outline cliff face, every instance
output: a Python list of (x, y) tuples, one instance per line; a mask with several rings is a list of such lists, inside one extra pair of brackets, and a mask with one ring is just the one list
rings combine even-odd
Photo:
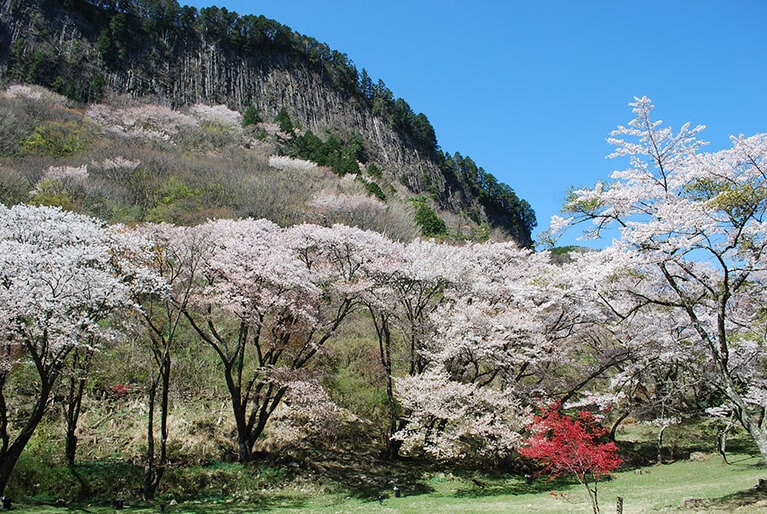
[(439, 192), (439, 201), (442, 208), (457, 212), (465, 206), (459, 191), (451, 191), (434, 157), (425, 155), (393, 129), (383, 116), (377, 115), (356, 99), (336, 90), (316, 72), (299, 61), (283, 54), (259, 55), (245, 59), (215, 45), (190, 49), (171, 66), (159, 87), (155, 77), (145, 76), (145, 69), (136, 68), (109, 74), (110, 89), (138, 96), (153, 94), (172, 105), (195, 104), (225, 104), (241, 112), (253, 105), (264, 119), (273, 119), (280, 110), (286, 109), (292, 120), (305, 129), (321, 135), (327, 130), (347, 135), (358, 134), (363, 139), (369, 160), (379, 162), (390, 180), (406, 184), (414, 192), (425, 192), (431, 186)]
[[(105, 9), (85, 0), (66, 0), (59, 2), (44, 0), (0, 0), (0, 75), (5, 82), (30, 82), (40, 84), (82, 101), (119, 101), (119, 94), (176, 107), (191, 104), (224, 104), (241, 112), (254, 106), (263, 119), (271, 119), (284, 108), (296, 124), (319, 135), (330, 131), (343, 137), (355, 134), (363, 140), (367, 159), (376, 163), (390, 183), (418, 194), (430, 194), (439, 208), (455, 213), (473, 212), (474, 222), (486, 222), (503, 229), (525, 247), (531, 244), (529, 220), (510, 219), (483, 204), (455, 174), (445, 171), (439, 150), (424, 145), (394, 123), (392, 113), (371, 97), (358, 94), (356, 69), (351, 79), (343, 76), (350, 66), (333, 64), (346, 57), (320, 45), (318, 60), (310, 51), (297, 53), (295, 41), (290, 45), (280, 41), (288, 29), (262, 17), (246, 19), (248, 36), (241, 40), (232, 39), (233, 14), (216, 10), (201, 30), (196, 12), (177, 11), (173, 23), (152, 25), (136, 14)], [(227, 30), (211, 30), (222, 17)], [(305, 45), (317, 45), (309, 37)]]

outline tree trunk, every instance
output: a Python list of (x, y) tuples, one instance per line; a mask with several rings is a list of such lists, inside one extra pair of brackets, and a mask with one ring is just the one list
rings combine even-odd
[[(251, 402), (252, 404), (247, 433), (249, 446), (252, 458), (252, 454), (256, 441), (260, 438), (264, 431), (268, 421), (274, 411), (281, 402), (285, 394), (288, 390), (288, 386), (280, 385), (267, 384), (258, 389), (259, 393)], [(266, 391), (261, 397), (260, 393), (264, 386)]]
[(589, 498), (592, 508), (594, 514), (599, 514), (600, 512), (598, 501), (598, 497), (597, 480), (594, 481), (594, 487), (592, 488), (589, 483), (588, 478), (584, 477), (579, 477), (579, 479), (586, 489), (587, 489)]
[(154, 496), (155, 471), (154, 466), (155, 443), (154, 430), (154, 419), (155, 403), (157, 388), (157, 380), (154, 380), (148, 391), (147, 398), (147, 407), (148, 411), (147, 426), (147, 450), (145, 456), (144, 478), (142, 486), (142, 495), (144, 500), (151, 500)]
[(398, 426), (398, 419), (395, 400), (393, 390), (393, 382), (391, 358), (391, 334), (387, 323), (383, 328), (383, 338), (379, 338), (379, 348), (383, 367), (385, 371), (387, 400), (389, 415), (389, 423), (388, 434), (386, 445), (386, 455), (390, 458), (396, 458), (399, 449), (399, 445), (395, 446), (393, 437), (397, 430)]
[(631, 411), (627, 410), (618, 417), (613, 423), (610, 430), (609, 435), (609, 440), (612, 442), (616, 442), (617, 431), (621, 424), (623, 420), (625, 420), (629, 415)]
[(20, 434), (1, 457), (0, 462), (0, 495), (3, 495), (6, 486), (12, 472), (25, 446), (32, 434), (31, 432), (28, 434)]
[(722, 459), (723, 464), (729, 464), (726, 454), (727, 437), (729, 432), (733, 426), (733, 422), (732, 417), (723, 429), (719, 430), (717, 436), (717, 450), (720, 455)]
[(247, 463), (251, 461), (252, 457), (252, 449), (249, 442), (246, 414), (246, 407), (242, 401), (239, 385), (236, 384), (232, 376), (231, 370), (231, 366), (227, 366), (225, 374), (226, 381), (230, 396), (230, 400), (237, 433), (238, 461), (241, 463)]
[[(151, 386), (148, 395), (147, 447), (144, 480), (142, 491), (145, 500), (153, 500), (167, 465), (167, 447), (168, 429), (167, 422), (169, 403), (169, 388), (171, 364), (169, 354), (164, 352), (161, 359), (157, 377)], [(160, 398), (159, 412), (160, 418), (159, 456), (155, 458), (156, 444), (154, 430), (156, 397), (158, 393), (158, 385)]]
[(734, 384), (729, 374), (722, 372), (720, 367), (720, 375), (723, 380), (725, 386), (724, 391), (729, 400), (734, 404), (736, 417), (741, 424), (747, 431), (758, 448), (764, 462), (767, 462), (767, 436), (761, 428), (759, 422), (752, 417), (748, 409), (748, 406), (741, 396)]
[(207, 331), (198, 325), (188, 310), (184, 309), (183, 314), (190, 323), (192, 327), (202, 340), (214, 350), (224, 368), (224, 377), (230, 399), (230, 403), (235, 423), (237, 435), (238, 462), (247, 464), (252, 458), (252, 446), (250, 442), (250, 432), (248, 428), (247, 411), (248, 400), (243, 397), (243, 374), (246, 342), (249, 335), (249, 326), (241, 321), (237, 338), (237, 344), (233, 352), (229, 353), (226, 345), (216, 331), (212, 322), (207, 320)]
[(75, 462), (78, 438), (76, 432), (83, 392), (84, 392), (84, 379), (73, 376), (70, 379), (67, 401), (67, 405), (65, 409), (66, 430), (65, 439), (65, 458), (68, 466), (73, 467)]
[(65, 457), (67, 465), (71, 467), (75, 465), (76, 452), (77, 448), (78, 439), (74, 429), (70, 429), (68, 424), (65, 440)]
[(74, 466), (75, 462), (78, 440), (76, 433), (79, 420), (84, 392), (90, 365), (92, 360), (93, 353), (93, 349), (85, 349), (83, 355), (77, 347), (73, 353), (74, 354), (71, 373), (66, 394), (66, 401), (63, 407), (63, 411), (66, 422), (65, 447), (65, 458), (68, 466)]
[(12, 472), (20, 456), (46, 412), (52, 386), (56, 379), (58, 374), (54, 373), (46, 377), (50, 380), (44, 380), (40, 394), (25, 424), (19, 433), (13, 441), (0, 456), (0, 497), (4, 494), (5, 488)]
[(249, 463), (252, 459), (252, 452), (248, 440), (238, 435), (238, 462), (243, 463)]
[(664, 433), (668, 426), (664, 424), (660, 429), (658, 433), (657, 440), (657, 464), (663, 464), (662, 453)]
[(764, 461), (767, 462), (767, 437), (764, 432), (760, 429), (759, 425), (752, 420), (748, 413), (743, 414), (748, 420), (746, 427), (749, 433), (756, 444)]
[[(370, 311), (373, 318), (374, 325), (377, 333), (379, 345), (379, 356), (385, 375), (389, 424), (387, 434), (386, 447), (383, 454), (390, 459), (396, 458), (402, 445), (401, 441), (396, 441), (392, 438), (399, 428), (399, 418), (397, 414), (396, 404), (393, 391), (393, 374), (391, 356), (391, 333), (388, 320), (388, 314), (377, 312), (370, 306)], [(413, 363), (411, 359), (411, 370)]]
[(250, 462), (252, 457), (252, 449), (249, 442), (249, 436), (246, 415), (246, 405), (243, 404), (240, 385), (233, 376), (231, 364), (225, 361), (225, 379), (229, 393), (231, 405), (237, 433), (238, 461), (242, 463)]
[[(738, 389), (733, 376), (729, 361), (729, 352), (727, 324), (727, 310), (732, 290), (727, 288), (718, 299), (717, 326), (717, 334), (712, 337), (707, 331), (698, 317), (693, 304), (685, 306), (685, 310), (695, 330), (708, 349), (709, 356), (715, 366), (721, 382), (720, 386), (728, 400), (734, 405), (737, 419), (750, 435), (757, 446), (764, 462), (767, 462), (767, 436), (760, 426), (760, 422), (752, 418), (747, 405)], [(658, 265), (669, 283), (679, 294), (684, 299), (685, 295), (680, 292), (682, 288), (678, 284), (672, 273), (663, 265)]]
[(171, 366), (170, 354), (165, 355), (162, 377), (162, 385), (160, 411), (160, 462), (158, 468), (158, 475), (156, 487), (158, 486), (167, 465), (168, 460), (167, 455), (168, 429), (169, 399), (169, 393)]

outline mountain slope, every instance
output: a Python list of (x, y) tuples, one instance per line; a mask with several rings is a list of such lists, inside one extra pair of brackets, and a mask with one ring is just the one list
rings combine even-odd
[(252, 108), (262, 120), (270, 121), (283, 111), (303, 133), (309, 131), (326, 140), (331, 134), (344, 143), (358, 138), (362, 145), (357, 157), (364, 167), (373, 163), (389, 186), (405, 194), (426, 195), (435, 207), (473, 224), (486, 224), (501, 229), (522, 245), (530, 246), (535, 216), (528, 203), (514, 195), (513, 190), (460, 154), (443, 154), (427, 117), (413, 112), (405, 100), (395, 98), (382, 81), (374, 83), (363, 69), (360, 73), (345, 55), (262, 16), (241, 16), (220, 8), (197, 9), (179, 6), (174, 0), (66, 0), (62, 3), (45, 0), (1, 0), (0, 15), (0, 75), (6, 83), (26, 82), (37, 83), (81, 102), (124, 103), (126, 97), (173, 107), (223, 104), (242, 113)]

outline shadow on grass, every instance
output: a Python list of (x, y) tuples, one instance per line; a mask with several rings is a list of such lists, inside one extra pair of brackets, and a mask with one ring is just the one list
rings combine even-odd
[(411, 496), (431, 493), (435, 490), (423, 480), (424, 472), (433, 468), (430, 464), (412, 459), (379, 460), (373, 457), (338, 455), (332, 460), (313, 460), (308, 466), (319, 476), (332, 480), (345, 490), (348, 496), (358, 499), (376, 501), (380, 496), (387, 498), (394, 495), (395, 485), (403, 496)]
[[(308, 507), (307, 499), (294, 496), (279, 495), (257, 496), (247, 501), (237, 501), (220, 497), (203, 497), (193, 500), (180, 502), (174, 506), (165, 501), (146, 502), (142, 501), (127, 501), (119, 508), (127, 511), (144, 512), (171, 513), (178, 512), (199, 514), (216, 513), (248, 513), (281, 509), (303, 509)], [(36, 511), (74, 512), (83, 513), (96, 513), (113, 512), (115, 508), (112, 502), (100, 502), (85, 504), (74, 503), (64, 504), (37, 499), (33, 499), (21, 504), (14, 505), (15, 509), (23, 510), (30, 508)]]
[(767, 501), (767, 481), (760, 479), (757, 485), (749, 489), (714, 499), (689, 499), (685, 501), (683, 507), (687, 509), (717, 509), (732, 510), (751, 506), (763, 501)]
[(248, 501), (234, 501), (222, 499), (202, 499), (198, 501), (184, 502), (174, 506), (157, 507), (157, 511), (170, 513), (177, 512), (200, 514), (204, 514), (220, 512), (233, 513), (248, 513), (273, 510), (286, 508), (291, 509), (301, 509), (306, 508), (308, 504), (306, 500), (298, 497), (286, 495), (274, 495), (267, 497), (256, 497)]
[(9, 496), (25, 502), (42, 505), (53, 505), (85, 503), (108, 503), (111, 499), (126, 495), (132, 485), (141, 483), (141, 468), (129, 463), (107, 461), (86, 463), (79, 463), (74, 466), (52, 463), (40, 464), (30, 459), (15, 469), (7, 490)]
[[(674, 426), (666, 440), (662, 450), (663, 463), (687, 460), (695, 453), (709, 454), (715, 452), (717, 431), (714, 427), (698, 423), (686, 423), (678, 426)], [(617, 441), (624, 464), (624, 469), (648, 466), (658, 463), (658, 450), (655, 432), (649, 434), (634, 434), (635, 440), (618, 439)], [(758, 449), (752, 438), (742, 431), (736, 431), (727, 438), (726, 453), (729, 459), (730, 455), (748, 454), (759, 454)]]
[(581, 485), (574, 479), (566, 477), (561, 477), (551, 480), (544, 477), (537, 478), (531, 483), (527, 483), (524, 479), (505, 477), (497, 477), (492, 480), (470, 478), (472, 485), (468, 487), (458, 489), (456, 492), (457, 497), (479, 498), (500, 495), (514, 495), (537, 494), (558, 490), (569, 489)]
[(759, 454), (743, 455), (737, 454), (739, 455), (729, 455), (727, 464), (730, 465), (735, 466), (740, 469), (749, 470), (763, 469), (767, 471), (767, 466)]

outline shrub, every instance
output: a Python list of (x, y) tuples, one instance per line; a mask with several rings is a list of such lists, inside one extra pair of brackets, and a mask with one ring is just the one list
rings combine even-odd
[(8, 96), (0, 95), (0, 156), (10, 156), (16, 153), (20, 148), (21, 141), (25, 140), (33, 131), (37, 122), (23, 103), (31, 103), (35, 100), (16, 100), (9, 93)]
[(618, 452), (618, 448), (614, 442), (600, 442), (609, 432), (599, 425), (595, 416), (587, 411), (580, 411), (577, 417), (562, 415), (558, 403), (544, 409), (541, 415), (535, 417), (531, 427), (533, 433), (526, 442), (526, 446), (520, 450), (520, 454), (526, 457), (538, 460), (544, 465), (543, 471), (549, 473), (554, 477), (565, 475), (573, 475), (588, 491), (594, 513), (599, 514), (597, 485), (599, 480), (618, 468), (621, 462)]
[(428, 237), (447, 235), (447, 227), (445, 223), (427, 203), (424, 198), (414, 199), (416, 208), (415, 221), (421, 230), (422, 235)]
[(28, 137), (21, 141), (22, 152), (32, 155), (46, 155), (58, 158), (67, 157), (82, 152), (87, 149), (93, 137), (91, 129), (84, 122), (58, 121), (49, 121), (37, 126)]
[(386, 201), (386, 196), (382, 189), (376, 182), (368, 181), (358, 175), (358, 180), (363, 183), (366, 191), (369, 196), (373, 196), (377, 198), (382, 201)]
[(258, 112), (252, 104), (246, 111), (242, 119), (242, 126), (245, 127), (258, 124), (262, 121)]
[(280, 131), (284, 132), (289, 134), (293, 132), (294, 128), (293, 124), (286, 110), (282, 108), (275, 118), (274, 121), (279, 124)]
[(369, 163), (366, 170), (369, 175), (376, 178), (382, 178), (382, 172), (375, 163)]
[(77, 210), (79, 206), (77, 201), (70, 192), (65, 189), (60, 180), (52, 179), (44, 179), (37, 184), (34, 190), (30, 194), (29, 203), (33, 205), (62, 207), (67, 210)]
[(0, 182), (0, 203), (7, 205), (14, 205), (18, 203), (22, 203), (28, 200), (28, 193), (32, 185), (29, 180), (16, 170), (4, 169), (2, 179)]

